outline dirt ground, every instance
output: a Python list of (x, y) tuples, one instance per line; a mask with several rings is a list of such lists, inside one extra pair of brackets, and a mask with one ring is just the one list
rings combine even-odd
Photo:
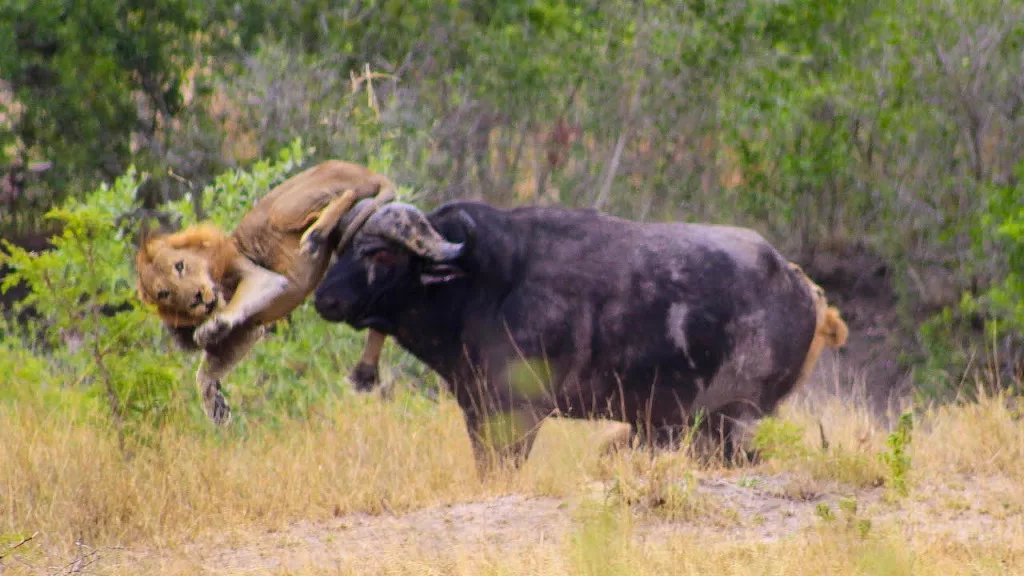
[[(578, 511), (588, 498), (606, 498), (608, 487), (595, 482), (588, 494), (567, 499), (508, 495), (482, 501), (428, 508), (405, 514), (348, 515), (321, 522), (298, 521), (281, 529), (203, 533), (190, 541), (157, 548), (84, 550), (91, 571), (148, 574), (161, 572), (215, 574), (278, 573), (304, 569), (360, 566), (370, 569), (384, 558), (385, 551), (415, 558), (441, 558), (456, 552), (473, 555), (474, 550), (507, 553), (525, 553), (538, 545), (560, 543), (571, 533)], [(969, 544), (1019, 540), (1024, 532), (1024, 515), (1021, 510), (1001, 507), (997, 495), (1017, 489), (994, 478), (965, 478), (952, 486), (920, 486), (915, 497), (896, 505), (885, 500), (883, 488), (852, 490), (814, 483), (813, 488), (798, 488), (799, 480), (787, 474), (773, 476), (736, 472), (728, 476), (699, 478), (695, 494), (719, 510), (715, 514), (687, 520), (669, 521), (639, 511), (632, 538), (640, 542), (656, 544), (681, 535), (715, 542), (764, 543), (790, 537), (828, 521), (841, 523), (853, 514), (878, 526), (895, 527), (907, 537), (941, 537)], [(52, 573), (38, 565), (39, 573)]]

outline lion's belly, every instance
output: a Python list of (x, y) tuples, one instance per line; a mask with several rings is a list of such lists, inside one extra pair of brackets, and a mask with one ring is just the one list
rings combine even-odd
[(330, 254), (324, 253), (312, 259), (308, 259), (297, 256), (291, 260), (291, 270), (282, 270), (276, 271), (287, 277), (289, 282), (289, 290), (271, 302), (257, 317), (261, 323), (268, 323), (277, 321), (286, 316), (306, 300), (322, 279), (330, 262)]
[(296, 308), (301, 305), (308, 293), (300, 294), (289, 292), (271, 302), (269, 306), (256, 316), (257, 320), (262, 324), (266, 324), (278, 321), (286, 316)]
[(253, 317), (259, 322), (265, 324), (277, 321), (288, 315), (310, 295), (322, 279), (330, 262), (330, 251), (322, 250), (313, 259), (299, 255), (299, 246), (302, 230), (292, 232), (275, 228), (267, 215), (255, 209), (245, 217), (233, 234), (240, 252), (256, 264), (287, 277), (289, 284), (289, 290), (274, 300), (263, 310)]

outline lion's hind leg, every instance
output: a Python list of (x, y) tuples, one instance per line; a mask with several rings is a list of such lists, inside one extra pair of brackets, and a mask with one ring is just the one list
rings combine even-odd
[(201, 395), (205, 411), (212, 422), (218, 425), (226, 425), (230, 420), (230, 408), (222, 392), (222, 381), (226, 376), (247, 354), (264, 333), (264, 326), (258, 325), (244, 326), (233, 331), (217, 345), (206, 348), (196, 375), (198, 388)]
[(317, 253), (325, 243), (327, 238), (344, 216), (351, 209), (357, 198), (356, 191), (349, 189), (329, 203), (318, 215), (315, 220), (303, 234), (300, 240), (300, 254), (304, 256), (311, 256)]

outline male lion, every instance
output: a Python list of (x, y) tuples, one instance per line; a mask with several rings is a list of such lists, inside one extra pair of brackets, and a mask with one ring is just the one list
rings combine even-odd
[[(386, 177), (357, 164), (334, 160), (309, 168), (280, 184), (258, 201), (229, 235), (209, 224), (200, 224), (173, 234), (144, 237), (137, 255), (138, 293), (141, 300), (155, 306), (160, 318), (181, 346), (189, 350), (205, 349), (196, 377), (208, 416), (217, 424), (226, 424), (231, 412), (221, 391), (221, 381), (262, 335), (265, 326), (282, 318), (299, 306), (321, 281), (335, 250), (341, 250), (375, 209), (395, 197), (395, 185)], [(376, 380), (379, 357), (386, 336), (370, 330), (362, 356), (351, 377), (361, 389)], [(369, 198), (370, 209), (350, 210), (357, 201)]]

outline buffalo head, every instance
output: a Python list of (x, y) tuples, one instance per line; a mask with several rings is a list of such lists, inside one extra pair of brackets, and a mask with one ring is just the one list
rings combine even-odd
[[(391, 203), (377, 211), (356, 234), (349, 249), (340, 254), (315, 292), (314, 306), (319, 315), (329, 322), (344, 322), (358, 329), (372, 328), (388, 334), (393, 332), (396, 317), (409, 299), (430, 286), (450, 282), (466, 275), (458, 262), (467, 247), (465, 242), (456, 243), (446, 240), (430, 223), (422, 212), (412, 205), (401, 203)], [(463, 221), (469, 226), (471, 222), (466, 215)]]

